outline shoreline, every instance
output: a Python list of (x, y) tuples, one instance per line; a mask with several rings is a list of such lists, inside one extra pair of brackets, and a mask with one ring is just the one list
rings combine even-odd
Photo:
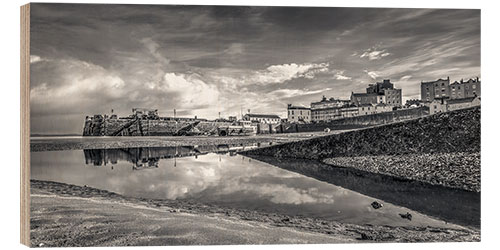
[(298, 141), (313, 138), (356, 130), (355, 128), (350, 130), (334, 130), (330, 132), (312, 132), (290, 133), (271, 134), (250, 136), (228, 136), (224, 137), (216, 136), (139, 136), (123, 137), (119, 136), (113, 137), (78, 137), (80, 138), (70, 137), (66, 138), (62, 137), (56, 139), (52, 138), (39, 138), (30, 140), (30, 152), (53, 151), (91, 149), (135, 148), (140, 147), (167, 147), (188, 146), (231, 145), (255, 144), (259, 143), (272, 145)]
[[(51, 237), (47, 234), (64, 234), (64, 229), (55, 221), (46, 221), (47, 216), (61, 215), (57, 208), (53, 208), (53, 202), (58, 199), (77, 199), (84, 206), (93, 206), (99, 211), (102, 203), (128, 206), (124, 214), (146, 213), (146, 209), (156, 209), (164, 214), (152, 214), (149, 218), (157, 222), (165, 220), (164, 216), (176, 218), (181, 215), (197, 216), (201, 219), (215, 218), (232, 220), (230, 228), (247, 223), (251, 223), (255, 226), (266, 228), (271, 233), (279, 233), (283, 230), (291, 230), (299, 237), (303, 236), (303, 243), (307, 243), (306, 237), (320, 237), (326, 242), (332, 243), (351, 242), (431, 242), (480, 241), (480, 230), (459, 226), (455, 228), (378, 226), (370, 225), (356, 225), (299, 216), (291, 216), (238, 209), (233, 209), (219, 206), (196, 203), (191, 201), (147, 199), (127, 197), (114, 193), (89, 187), (84, 187), (61, 183), (47, 181), (31, 180), (31, 186), (32, 202), (43, 208), (31, 207), (31, 215), (32, 246), (37, 246), (41, 243), (47, 245), (45, 237)], [(123, 237), (128, 238), (132, 236), (113, 233), (113, 221), (97, 212), (100, 217), (90, 216), (88, 211), (77, 207), (71, 209), (69, 204), (63, 203), (64, 211), (68, 214), (83, 218), (83, 222), (89, 220), (99, 224), (99, 228), (107, 230), (107, 237), (118, 238)], [(261, 242), (245, 239), (247, 244), (266, 244), (287, 243), (273, 240)], [(208, 230), (217, 228), (218, 223), (208, 222), (202, 226)], [(60, 238), (56, 240), (67, 241), (64, 245), (71, 246), (80, 245), (70, 241), (76, 239)], [(99, 245), (99, 242), (88, 241), (88, 245)], [(142, 223), (136, 224), (132, 227), (143, 227)], [(44, 199), (43, 196), (50, 196), (50, 199)], [(100, 223), (109, 219), (108, 223)], [(195, 241), (188, 244), (197, 244)], [(41, 218), (43, 222), (37, 223)], [(147, 235), (148, 231), (142, 231)], [(289, 243), (298, 243), (290, 241)]]

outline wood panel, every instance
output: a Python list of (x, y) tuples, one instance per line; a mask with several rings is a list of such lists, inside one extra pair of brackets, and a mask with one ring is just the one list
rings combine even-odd
[(30, 99), (29, 95), (30, 91), (30, 4), (21, 6), (20, 35), (20, 79), (21, 101), (20, 105), (21, 109), (20, 115), (21, 131), (21, 155), (21, 190), (20, 233), (20, 240), (22, 244), (30, 246), (30, 144)]

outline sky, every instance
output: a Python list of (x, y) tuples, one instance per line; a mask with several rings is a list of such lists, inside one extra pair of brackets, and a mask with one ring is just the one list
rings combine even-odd
[(451, 81), (480, 77), (480, 10), (452, 9), (348, 8), (215, 6), (152, 5), (50, 4), (31, 4), (31, 72), (30, 101), (32, 134), (82, 134), (85, 115), (110, 114), (112, 109), (120, 116), (128, 116), (134, 107), (158, 109), (161, 116), (172, 116), (175, 108), (177, 116), (207, 118), (239, 116), (248, 112), (274, 114), (285, 118), (287, 104), (310, 106), (311, 102), (322, 100), (322, 96), (349, 99), (351, 92), (364, 92), (368, 84), (388, 79), (402, 89), (403, 101), (420, 97), (420, 82), (450, 77)]

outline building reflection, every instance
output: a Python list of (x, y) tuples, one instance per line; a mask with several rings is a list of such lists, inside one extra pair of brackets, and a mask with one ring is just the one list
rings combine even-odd
[(84, 149), (85, 163), (88, 165), (98, 166), (115, 165), (120, 161), (126, 161), (132, 163), (133, 170), (151, 169), (158, 168), (160, 159), (180, 158), (194, 156), (196, 159), (198, 155), (210, 153), (229, 153), (232, 157), (239, 151), (257, 147), (258, 146), (253, 144), (245, 145), (232, 145), (224, 144), (222, 145), (192, 146), (166, 147), (147, 147), (129, 148), (107, 149)]

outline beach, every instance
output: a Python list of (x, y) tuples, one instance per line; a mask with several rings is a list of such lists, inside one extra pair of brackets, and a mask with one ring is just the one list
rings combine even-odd
[(374, 242), (419, 242), (480, 241), (480, 231), (450, 224), (447, 228), (427, 227), (404, 227), (357, 225), (297, 216), (289, 216), (200, 204), (193, 202), (170, 200), (138, 199), (124, 196), (114, 193), (89, 187), (52, 182), (31, 180), (31, 246), (36, 247), (65, 246), (122, 246), (145, 245), (181, 245), (242, 244), (282, 244), (325, 243)]

